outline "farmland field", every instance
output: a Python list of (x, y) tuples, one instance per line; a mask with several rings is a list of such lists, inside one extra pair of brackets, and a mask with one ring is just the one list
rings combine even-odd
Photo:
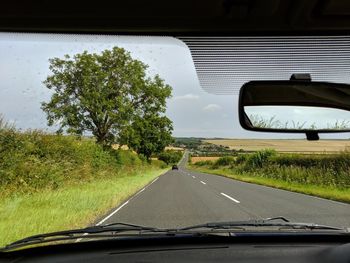
[(298, 140), (294, 140), (254, 139), (214, 139), (212, 140), (204, 140), (204, 142), (210, 143), (218, 145), (227, 146), (231, 149), (249, 151), (255, 151), (270, 148), (268, 149), (273, 149), (279, 152), (294, 153), (333, 153), (341, 151), (350, 151), (350, 140), (322, 140), (316, 141)]
[(167, 148), (166, 146), (164, 150), (166, 151), (169, 150), (179, 151), (183, 151), (185, 149), (181, 147), (167, 146)]
[(191, 163), (195, 164), (196, 163), (202, 161), (215, 161), (221, 157), (217, 156), (201, 156), (199, 157), (191, 157)]
[[(121, 148), (119, 144), (113, 144), (112, 147), (113, 149), (118, 150), (119, 148), (119, 147), (124, 150), (128, 150), (130, 148), (126, 145), (122, 145)], [(168, 150), (184, 151), (183, 150), (185, 149), (181, 147), (166, 146), (168, 147), (165, 147), (166, 152)]]

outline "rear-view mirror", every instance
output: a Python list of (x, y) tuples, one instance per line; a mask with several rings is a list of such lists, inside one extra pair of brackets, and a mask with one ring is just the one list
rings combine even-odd
[(318, 140), (318, 133), (343, 132), (350, 132), (350, 85), (333, 83), (291, 80), (289, 81), (252, 81), (244, 84), (240, 91), (239, 104), (239, 118), (241, 126), (248, 130), (270, 132), (281, 132), (306, 133), (309, 140)]

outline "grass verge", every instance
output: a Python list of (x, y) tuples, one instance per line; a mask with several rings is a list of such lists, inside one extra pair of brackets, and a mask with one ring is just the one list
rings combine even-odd
[(331, 187), (321, 186), (309, 184), (304, 184), (291, 182), (287, 182), (282, 180), (262, 177), (245, 175), (241, 175), (233, 174), (232, 171), (226, 168), (212, 169), (203, 166), (199, 167), (192, 165), (188, 165), (188, 168), (197, 171), (212, 174), (223, 176), (237, 180), (245, 182), (268, 186), (275, 188), (287, 190), (315, 196), (337, 201), (345, 202), (350, 204), (350, 189), (343, 189), (335, 187)]
[(97, 177), (84, 183), (67, 185), (54, 191), (48, 190), (30, 194), (23, 194), (16, 196), (10, 196), (0, 200), (0, 230), (1, 236), (0, 243), (0, 247), (19, 239), (31, 235), (42, 233), (83, 227), (92, 223), (112, 208), (117, 206), (166, 170), (154, 167), (135, 171), (131, 170), (121, 171), (120, 176), (116, 177)]

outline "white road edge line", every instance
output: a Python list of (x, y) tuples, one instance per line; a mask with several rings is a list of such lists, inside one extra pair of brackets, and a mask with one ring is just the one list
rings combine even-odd
[(160, 178), (158, 177), (154, 179), (147, 187), (152, 184)]
[(138, 192), (134, 195), (136, 196), (138, 195), (145, 190), (145, 187), (143, 188)]
[[(106, 217), (96, 224), (96, 226), (99, 226), (100, 225), (107, 220), (116, 213), (127, 204), (128, 204), (129, 200), (125, 202), (120, 206), (116, 209), (110, 214)], [(75, 241), (76, 243), (81, 241), (82, 239), (83, 238), (79, 238)], [(88, 234), (88, 233), (84, 233), (83, 236), (89, 235)]]
[(133, 196), (128, 200), (121, 205), (110, 214), (103, 219), (99, 222), (95, 225), (97, 226), (100, 225), (110, 218), (111, 217), (127, 204), (128, 204), (130, 200), (131, 200), (142, 192), (148, 187), (159, 179), (159, 177), (156, 178), (147, 186), (142, 189)]
[(96, 226), (101, 225), (103, 223), (116, 213), (122, 208), (129, 203), (129, 200), (127, 201), (120, 206), (116, 209), (110, 214), (106, 217), (96, 224)]
[[(110, 214), (106, 217), (96, 224), (96, 226), (100, 225), (107, 220), (116, 213), (127, 204), (128, 204), (130, 200), (131, 200), (146, 189), (148, 187), (152, 184), (159, 179), (159, 176), (156, 178), (150, 183), (145, 187), (138, 192), (128, 200), (121, 205)], [(74, 242), (80, 242), (82, 239), (83, 238), (79, 238)], [(83, 236), (89, 235), (88, 234), (88, 233), (84, 233)]]
[[(76, 243), (80, 242), (83, 238), (79, 238), (74, 242)], [(88, 233), (84, 233), (83, 236), (89, 235), (88, 234)]]
[(220, 194), (231, 200), (237, 203), (239, 203), (241, 202), (228, 195), (224, 193), (222, 193)]
[(206, 185), (206, 183), (202, 181), (200, 181), (202, 184)]

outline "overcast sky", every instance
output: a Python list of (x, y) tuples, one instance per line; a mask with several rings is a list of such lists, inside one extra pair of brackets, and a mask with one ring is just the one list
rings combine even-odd
[[(109, 49), (115, 46), (122, 47), (131, 52), (133, 58), (141, 60), (149, 65), (149, 75), (159, 74), (167, 83), (173, 87), (173, 96), (168, 102), (167, 116), (174, 122), (174, 136), (181, 137), (193, 136), (198, 137), (252, 138), (275, 138), (279, 137), (290, 138), (304, 138), (304, 135), (287, 135), (265, 134), (245, 131), (239, 126), (237, 107), (238, 95), (215, 95), (205, 92), (200, 86), (189, 50), (184, 43), (173, 38), (157, 37), (88, 36), (31, 34), (14, 34), (0, 33), (0, 113), (4, 114), (6, 119), (15, 123), (17, 127), (24, 129), (33, 128), (48, 129), (45, 116), (40, 108), (40, 102), (49, 100), (51, 94), (42, 83), (50, 72), (48, 58), (61, 57), (66, 54), (73, 55), (84, 51), (93, 52), (100, 52), (105, 49)], [(347, 139), (350, 134), (343, 134)]]

